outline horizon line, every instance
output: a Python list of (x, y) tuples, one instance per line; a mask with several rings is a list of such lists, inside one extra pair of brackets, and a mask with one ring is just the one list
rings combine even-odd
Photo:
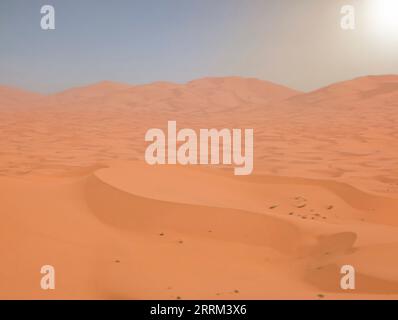
[(245, 80), (255, 80), (273, 85), (282, 87), (302, 94), (306, 94), (324, 89), (337, 84), (367, 78), (396, 77), (398, 77), (398, 74), (368, 74), (370, 75), (359, 76), (352, 78), (330, 83), (312, 90), (300, 90), (272, 81), (254, 77), (231, 75), (233, 76), (211, 76), (196, 78), (181, 83), (167, 80), (161, 80), (136, 84), (132, 83), (104, 79), (89, 83), (68, 87), (59, 91), (49, 93), (45, 93), (26, 89), (22, 87), (0, 83), (0, 88), (7, 88), (45, 97), (51, 97), (74, 89), (78, 89), (97, 86), (101, 84), (107, 84), (122, 85), (132, 87), (139, 87), (160, 84), (165, 84), (179, 86), (185, 86), (195, 81), (221, 79), (231, 79), (235, 78)]

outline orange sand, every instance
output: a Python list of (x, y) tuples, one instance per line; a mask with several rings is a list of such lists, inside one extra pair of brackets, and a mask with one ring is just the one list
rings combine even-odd
[[(398, 76), (380, 76), (356, 79), (304, 94), (260, 80), (237, 78), (213, 78), (197, 80), (184, 85), (165, 83), (136, 86), (105, 82), (49, 96), (43, 96), (0, 86), (0, 123), (2, 135), (0, 142), (0, 299), (177, 299), (384, 299), (398, 299), (398, 87)], [(144, 163), (145, 132), (152, 127), (166, 128), (168, 120), (176, 120), (180, 128), (254, 128), (255, 142), (254, 175), (236, 178), (231, 167), (215, 167), (149, 166)], [(357, 272), (355, 292), (340, 290), (340, 266), (352, 264)], [(56, 269), (56, 291), (43, 291), (40, 287), (40, 267), (49, 264)]]

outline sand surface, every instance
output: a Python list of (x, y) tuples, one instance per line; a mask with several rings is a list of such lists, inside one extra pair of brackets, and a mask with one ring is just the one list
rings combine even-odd
[[(335, 84), (310, 93), (302, 93), (264, 81), (234, 77), (199, 79), (186, 84), (158, 83), (137, 86), (105, 82), (46, 96), (0, 86), (0, 248), (0, 299), (361, 299), (397, 299), (398, 293), (398, 76), (365, 77)], [(145, 132), (151, 128), (167, 129), (167, 120), (177, 120), (177, 128), (254, 128), (254, 175), (241, 177), (233, 176), (233, 167), (191, 166), (149, 166), (144, 162)], [(352, 264), (356, 269), (356, 291), (343, 291), (340, 287), (340, 267)], [(40, 288), (40, 267), (49, 264), (56, 269), (56, 290), (44, 291)]]

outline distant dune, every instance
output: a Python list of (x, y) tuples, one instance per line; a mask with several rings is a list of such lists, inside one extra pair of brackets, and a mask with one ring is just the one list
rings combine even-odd
[(334, 105), (335, 107), (350, 106), (354, 106), (351, 104), (366, 104), (382, 102), (397, 105), (398, 103), (398, 76), (394, 75), (389, 75), (387, 76), (373, 76), (363, 77), (331, 85), (327, 87), (308, 93), (293, 98), (292, 101), (296, 103), (309, 104)]
[[(199, 79), (185, 84), (161, 82), (144, 85), (120, 84), (106, 81), (46, 96), (0, 86), (0, 124), (2, 135), (0, 142), (0, 298), (39, 299), (283, 299), (398, 299), (398, 124), (398, 75), (364, 77), (339, 83), (308, 93), (303, 93), (265, 81), (236, 77)], [(153, 127), (166, 128), (168, 120), (176, 120), (178, 128), (253, 128), (255, 139), (254, 175), (245, 177), (234, 177), (232, 168), (195, 166), (149, 166), (144, 163), (145, 132)], [(357, 291), (343, 291), (340, 287), (340, 267), (349, 264), (355, 266), (357, 273)], [(54, 265), (57, 277), (55, 291), (40, 290), (40, 267), (46, 264)]]
[(5, 111), (12, 111), (16, 109), (18, 110), (41, 102), (44, 97), (39, 94), (33, 93), (15, 88), (6, 86), (0, 86), (0, 110), (4, 112)]

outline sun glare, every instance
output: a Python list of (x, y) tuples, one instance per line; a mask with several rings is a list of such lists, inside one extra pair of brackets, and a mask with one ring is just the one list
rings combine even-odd
[(395, 36), (398, 41), (398, 0), (369, 0), (369, 15), (371, 18), (372, 29), (378, 32), (379, 34), (387, 36)]

